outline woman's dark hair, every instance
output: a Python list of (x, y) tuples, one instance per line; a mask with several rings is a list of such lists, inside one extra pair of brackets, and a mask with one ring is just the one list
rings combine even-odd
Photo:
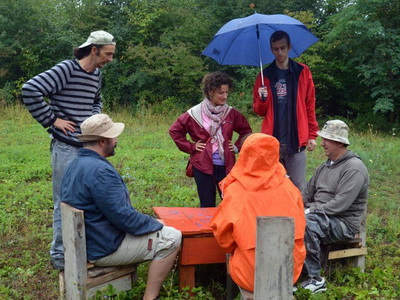
[(290, 37), (287, 32), (279, 30), (280, 31), (275, 31), (270, 37), (270, 45), (272, 48), (272, 43), (273, 43), (280, 40), (285, 39), (286, 39), (288, 45), (289, 47), (291, 43), (290, 41)]
[(228, 85), (228, 86), (230, 90), (233, 86), (233, 82), (232, 78), (228, 75), (222, 72), (218, 71), (210, 73), (209, 73), (204, 76), (202, 82), (202, 88), (204, 96), (208, 98), (211, 92), (216, 89), (221, 87), (223, 85)]
[(74, 49), (73, 53), (75, 57), (79, 60), (89, 55), (90, 55), (92, 48), (95, 47), (99, 50), (105, 45), (100, 45), (92, 44), (82, 48), (78, 48), (78, 47)]

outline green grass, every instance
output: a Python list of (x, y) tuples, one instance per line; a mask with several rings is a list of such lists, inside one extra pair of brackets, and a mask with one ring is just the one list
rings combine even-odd
[[(50, 140), (45, 130), (29, 114), (23, 106), (1, 107), (0, 126), (0, 248), (0, 299), (58, 299), (58, 273), (52, 269), (49, 260), (49, 249), (52, 236), (52, 206), (51, 173), (49, 145)], [(379, 134), (370, 129), (357, 133), (351, 132), (350, 140), (352, 149), (362, 157), (370, 172), (371, 182), (367, 223), (367, 244), (369, 252), (365, 274), (353, 269), (339, 268), (329, 275), (328, 293), (311, 297), (308, 293), (297, 294), (298, 299), (399, 299), (400, 263), (399, 181), (400, 175), (400, 142), (397, 136)], [(140, 211), (151, 214), (153, 206), (198, 206), (199, 203), (193, 179), (185, 177), (184, 172), (188, 156), (178, 150), (168, 134), (168, 128), (177, 117), (177, 112), (152, 113), (147, 109), (133, 117), (128, 110), (110, 113), (114, 121), (124, 122), (127, 127), (120, 137), (116, 153), (110, 160), (122, 175), (129, 188), (133, 205)], [(224, 299), (223, 265), (209, 265), (199, 268), (194, 299)], [(162, 291), (162, 299), (188, 299), (187, 291), (178, 293), (176, 270), (166, 281)], [(139, 299), (144, 292), (147, 264), (142, 264), (140, 268), (140, 279), (130, 292), (119, 295), (116, 299)], [(311, 176), (316, 167), (326, 159), (320, 146), (316, 151), (307, 154), (307, 177)], [(260, 118), (249, 116), (254, 131), (259, 132), (261, 122)], [(103, 295), (113, 295), (113, 290), (109, 289)]]

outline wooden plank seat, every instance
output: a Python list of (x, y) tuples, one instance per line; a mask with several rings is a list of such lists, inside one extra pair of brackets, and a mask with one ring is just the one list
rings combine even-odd
[(354, 239), (349, 240), (337, 243), (333, 243), (322, 245), (321, 258), (321, 264), (325, 270), (326, 274), (330, 272), (330, 261), (341, 259), (346, 259), (348, 264), (353, 267), (358, 267), (363, 273), (365, 269), (365, 259), (368, 252), (366, 245), (366, 214), (364, 214), (364, 217), (360, 227), (360, 231)]
[(321, 264), (328, 274), (330, 270), (329, 261), (341, 259), (348, 259), (349, 264), (353, 267), (359, 267), (363, 273), (365, 269), (365, 257), (368, 251), (365, 245), (365, 240), (359, 237), (354, 238), (354, 239), (338, 243), (334, 243), (322, 245), (322, 253)]
[(111, 284), (118, 291), (131, 290), (133, 282), (137, 279), (136, 265), (111, 267), (97, 267), (92, 264), (87, 262), (85, 228), (83, 211), (75, 208), (65, 203), (61, 203), (63, 244), (64, 242), (65, 272), (61, 272), (59, 278), (61, 299), (74, 300), (86, 299), (95, 295), (96, 291)]

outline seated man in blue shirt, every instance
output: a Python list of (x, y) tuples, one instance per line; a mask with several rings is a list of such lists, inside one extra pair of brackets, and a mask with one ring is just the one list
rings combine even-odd
[(78, 157), (69, 164), (64, 174), (61, 190), (62, 201), (84, 211), (85, 219), (87, 258), (96, 266), (109, 266), (128, 265), (151, 260), (149, 268), (144, 300), (152, 299), (158, 299), (160, 289), (170, 270), (180, 249), (181, 237), (181, 232), (171, 227), (164, 226), (161, 221), (139, 212), (131, 205), (128, 190), (121, 177), (116, 170), (106, 158), (114, 155), (118, 137), (124, 129), (124, 123), (113, 123), (109, 116), (102, 114), (97, 114), (85, 120), (81, 125), (82, 134), (77, 136), (83, 143), (83, 148), (79, 150)]

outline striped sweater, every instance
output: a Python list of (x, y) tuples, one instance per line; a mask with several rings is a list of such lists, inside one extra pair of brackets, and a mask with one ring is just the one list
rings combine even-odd
[[(52, 68), (36, 76), (25, 83), (22, 88), (22, 93), (23, 101), (31, 114), (43, 127), (47, 128), (54, 138), (71, 145), (79, 147), (83, 146), (76, 135), (81, 133), (80, 126), (83, 121), (90, 116), (101, 112), (102, 105), (100, 92), (101, 86), (101, 73), (98, 68), (92, 73), (87, 72), (81, 68), (77, 60), (65, 60)], [(56, 118), (73, 121), (76, 125), (75, 132), (67, 135), (51, 125), (55, 122)], [(48, 98), (48, 102), (44, 99)]]

